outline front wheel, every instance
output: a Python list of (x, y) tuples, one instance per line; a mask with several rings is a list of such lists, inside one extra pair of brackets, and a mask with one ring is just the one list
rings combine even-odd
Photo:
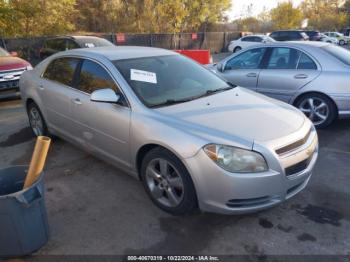
[(296, 104), (296, 107), (300, 110), (312, 121), (316, 128), (323, 128), (328, 126), (334, 121), (337, 116), (337, 111), (336, 107), (334, 103), (331, 99), (326, 96), (319, 94), (309, 94), (301, 97)]
[(191, 178), (186, 168), (178, 158), (169, 151), (162, 148), (156, 148), (147, 153), (142, 162), (141, 172), (141, 176), (144, 187), (151, 199), (158, 207), (167, 212), (176, 215), (192, 213), (197, 208), (197, 199), (194, 186)]
[(233, 53), (240, 52), (238, 51), (242, 50), (242, 48), (238, 46), (233, 50)]
[(344, 40), (340, 40), (339, 43), (340, 47), (341, 46), (345, 45), (345, 41)]

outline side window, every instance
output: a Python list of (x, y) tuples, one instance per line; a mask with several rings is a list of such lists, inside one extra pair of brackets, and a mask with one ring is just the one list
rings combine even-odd
[(63, 57), (64, 58), (59, 58), (52, 61), (48, 66), (45, 71), (43, 75), (44, 78), (63, 84), (68, 86), (72, 86), (75, 71), (79, 62), (79, 59), (75, 58)]
[(47, 48), (52, 49), (56, 51), (62, 51), (66, 50), (66, 44), (64, 39), (52, 39), (47, 42)]
[(254, 42), (263, 42), (263, 38), (259, 37), (254, 37)]
[(261, 62), (263, 58), (266, 48), (259, 48), (255, 49), (249, 50), (235, 57), (228, 61), (225, 67), (225, 70), (238, 69), (258, 69)]
[(77, 88), (82, 91), (90, 94), (94, 91), (99, 89), (110, 88), (119, 93), (120, 92), (114, 81), (108, 73), (103, 67), (96, 63), (89, 60), (84, 60), (81, 69), (80, 76)]
[(282, 48), (273, 48), (267, 67), (267, 69), (296, 69), (297, 67), (298, 60), (300, 55), (300, 51), (294, 49), (288, 48), (284, 48), (280, 47)]
[(77, 43), (72, 40), (68, 39), (67, 42), (67, 49), (69, 50), (73, 49), (80, 48), (80, 47)]
[(244, 37), (244, 39), (243, 37), (241, 41), (246, 42), (252, 42), (252, 37)]
[(317, 70), (317, 66), (313, 60), (308, 56), (306, 54), (302, 53), (300, 57), (297, 69), (304, 69), (313, 70)]
[(278, 32), (272, 32), (274, 33), (270, 34), (270, 37), (273, 38), (277, 38), (278, 36)]

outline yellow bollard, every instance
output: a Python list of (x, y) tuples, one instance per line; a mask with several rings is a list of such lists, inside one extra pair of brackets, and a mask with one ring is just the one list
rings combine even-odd
[(35, 182), (38, 178), (43, 170), (45, 163), (47, 155), (51, 140), (49, 137), (42, 136), (38, 136), (32, 157), (27, 175), (25, 181), (23, 189), (29, 187), (35, 183)]

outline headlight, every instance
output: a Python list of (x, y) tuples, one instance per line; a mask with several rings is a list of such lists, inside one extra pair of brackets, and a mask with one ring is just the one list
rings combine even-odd
[(217, 165), (226, 170), (233, 173), (255, 173), (267, 171), (268, 169), (267, 163), (262, 155), (256, 152), (229, 146), (219, 145), (213, 144), (209, 144), (203, 148), (206, 153)]
[(26, 68), (26, 70), (33, 70), (33, 67), (30, 65), (29, 64)]

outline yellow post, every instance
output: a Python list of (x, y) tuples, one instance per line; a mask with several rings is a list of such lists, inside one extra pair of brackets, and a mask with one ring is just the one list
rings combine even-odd
[(45, 163), (47, 155), (51, 140), (49, 137), (42, 136), (38, 136), (35, 146), (34, 150), (27, 175), (25, 181), (23, 189), (29, 187), (35, 183), (35, 182), (38, 178), (43, 170)]

